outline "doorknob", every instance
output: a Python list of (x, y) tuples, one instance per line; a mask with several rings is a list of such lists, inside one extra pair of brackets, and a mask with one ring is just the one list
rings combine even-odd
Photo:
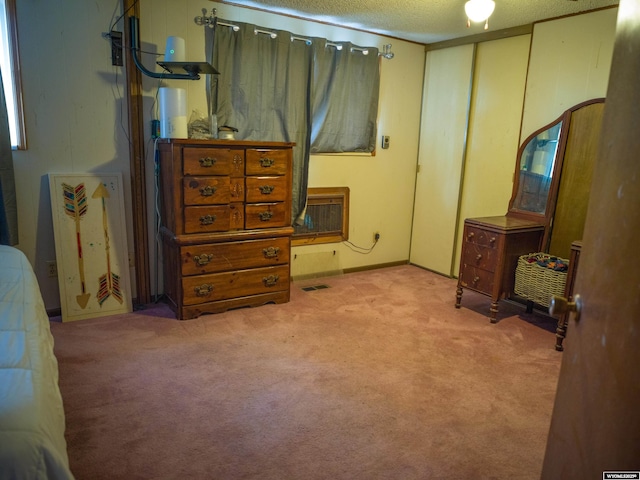
[(579, 321), (582, 307), (582, 303), (580, 295), (574, 295), (574, 301), (569, 301), (564, 297), (556, 296), (552, 296), (549, 308), (549, 313), (552, 315), (562, 315), (566, 314), (570, 312), (575, 312), (575, 318), (576, 322)]

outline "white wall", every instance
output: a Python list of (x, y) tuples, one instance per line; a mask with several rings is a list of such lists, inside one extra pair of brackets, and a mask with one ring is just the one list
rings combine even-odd
[[(395, 55), (392, 60), (382, 59), (381, 64), (381, 79), (378, 124), (379, 135), (390, 135), (391, 145), (389, 149), (377, 149), (375, 155), (315, 155), (311, 157), (309, 171), (309, 187), (346, 186), (350, 188), (349, 240), (359, 246), (368, 247), (372, 245), (374, 232), (381, 232), (381, 240), (370, 254), (362, 255), (342, 243), (294, 247), (292, 253), (292, 275), (297, 276), (312, 276), (320, 273), (407, 260), (408, 256), (420, 113), (420, 104), (415, 100), (421, 96), (424, 55), (424, 46), (352, 30), (216, 3), (209, 6), (217, 8), (217, 16), (223, 20), (252, 23), (267, 28), (286, 30), (296, 34), (322, 37), (335, 41), (350, 41), (358, 45), (381, 47), (390, 42)], [(162, 52), (168, 34), (185, 37), (188, 59), (204, 60), (203, 27), (197, 26), (192, 19), (197, 15), (201, 15), (202, 3), (191, 1), (155, 0), (152, 4), (143, 0), (141, 4), (141, 39)], [(187, 83), (189, 112), (196, 108), (207, 113), (205, 82), (179, 82), (179, 87)], [(144, 78), (144, 95), (151, 104), (159, 82)], [(177, 87), (177, 80), (165, 84)], [(145, 126), (149, 122), (145, 112)], [(331, 259), (331, 266), (326, 261), (327, 257)]]
[[(112, 67), (110, 43), (101, 36), (121, 14), (121, 0), (86, 2), (82, 0), (55, 0), (47, 2), (18, 2), (17, 11), (28, 149), (14, 153), (20, 235), (18, 248), (25, 252), (36, 270), (47, 309), (60, 307), (57, 279), (46, 277), (46, 262), (55, 258), (47, 173), (118, 172), (123, 173), (129, 250), (133, 252), (132, 202), (130, 192), (130, 169), (124, 67)], [(350, 240), (359, 245), (371, 246), (374, 231), (381, 231), (381, 240), (370, 255), (356, 254), (342, 244), (296, 248), (296, 269), (308, 273), (323, 268), (304, 260), (313, 251), (336, 251), (341, 269), (405, 260), (408, 256), (415, 167), (417, 156), (420, 102), (424, 61), (424, 46), (357, 31), (199, 0), (140, 0), (140, 35), (142, 50), (162, 53), (168, 35), (185, 37), (189, 60), (204, 60), (204, 28), (194, 24), (194, 17), (202, 14), (202, 9), (217, 8), (219, 17), (298, 33), (381, 48), (384, 44), (393, 43), (394, 60), (382, 60), (379, 132), (391, 136), (391, 149), (377, 151), (375, 156), (318, 156), (311, 159), (309, 186), (348, 186), (351, 190)], [(161, 81), (143, 76), (143, 108), (145, 133), (149, 244), (151, 267), (151, 288), (154, 293), (157, 275), (154, 261), (155, 235), (153, 143), (150, 138), (150, 120), (157, 117), (155, 102), (158, 86), (178, 86), (187, 88), (189, 110), (207, 111), (205, 81)], [(156, 57), (142, 55), (144, 65), (153, 70)], [(113, 28), (123, 32), (125, 20), (120, 20)]]
[(556, 119), (567, 109), (585, 100), (606, 96), (609, 74), (613, 51), (617, 13), (617, 7), (589, 13), (535, 24), (529, 66), (521, 135), (521, 141), (527, 138), (531, 133)]
[[(133, 251), (132, 202), (130, 192), (129, 153), (123, 67), (111, 67), (111, 44), (101, 36), (121, 13), (121, 0), (90, 2), (79, 0), (54, 0), (47, 2), (19, 2), (17, 6), (21, 66), (28, 150), (14, 152), (21, 249), (34, 265), (48, 310), (60, 306), (57, 279), (46, 277), (45, 262), (55, 258), (47, 173), (118, 172), (123, 173), (129, 249)], [(394, 60), (382, 60), (379, 135), (391, 136), (391, 149), (378, 149), (375, 156), (313, 156), (310, 167), (309, 186), (348, 186), (351, 190), (350, 241), (364, 247), (371, 246), (375, 231), (381, 232), (381, 240), (368, 256), (356, 253), (343, 244), (318, 245), (294, 248), (294, 271), (307, 274), (322, 271), (323, 265), (314, 260), (320, 255), (331, 254), (339, 268), (346, 269), (408, 260), (409, 256), (415, 177), (420, 131), (420, 114), (425, 56), (422, 46), (376, 35), (210, 2), (191, 0), (140, 0), (142, 49), (163, 52), (167, 35), (177, 35), (186, 38), (190, 60), (204, 60), (203, 29), (192, 21), (204, 9), (218, 8), (218, 17), (332, 39), (380, 47), (387, 43), (393, 43)], [(580, 90), (585, 97), (596, 95), (603, 84), (609, 48), (608, 38), (613, 39), (615, 9), (557, 20), (555, 25), (537, 24), (534, 38), (546, 37), (547, 28), (572, 38), (577, 34), (584, 40), (567, 44), (571, 49), (555, 59), (553, 68), (543, 67), (557, 81), (567, 82), (565, 91), (571, 93), (577, 81), (589, 76), (588, 86)], [(155, 117), (154, 104), (159, 81), (143, 77), (149, 242), (149, 250), (153, 259), (154, 241), (154, 193), (153, 145), (149, 138), (150, 119)], [(206, 110), (205, 81), (179, 83), (188, 88), (189, 108)], [(576, 48), (583, 48), (586, 53), (563, 64), (562, 58), (570, 57)], [(540, 100), (527, 97), (527, 113)], [(561, 66), (572, 73), (570, 77), (559, 76)], [(144, 56), (145, 65), (152, 66), (155, 59)], [(152, 290), (157, 275), (152, 261)], [(562, 92), (554, 92), (554, 98), (563, 99)], [(114, 28), (124, 30), (123, 19)], [(474, 205), (483, 205), (484, 199), (477, 199)], [(578, 70), (586, 64), (590, 70)]]
[[(466, 145), (462, 182), (462, 192), (457, 187), (451, 173), (441, 166), (457, 165), (459, 155), (449, 146), (427, 152), (429, 158), (424, 160), (422, 148), (420, 153), (421, 163), (432, 163), (437, 166), (419, 174), (431, 177), (429, 181), (433, 187), (427, 196), (429, 203), (423, 206), (419, 182), (415, 207), (414, 232), (424, 229), (431, 232), (426, 240), (412, 243), (411, 262), (446, 275), (457, 276), (460, 258), (462, 227), (465, 218), (504, 215), (507, 211), (512, 189), (518, 146), (526, 136), (555, 119), (566, 109), (582, 101), (605, 96), (613, 46), (617, 8), (613, 8), (534, 24), (533, 34), (478, 44), (473, 69), (473, 93), (467, 131), (459, 132), (460, 119), (446, 125), (445, 132), (458, 132), (456, 142), (462, 148)], [(451, 47), (438, 55), (449, 56), (449, 65), (456, 65), (459, 60), (458, 47)], [(437, 228), (445, 222), (425, 223), (425, 216), (417, 214), (423, 209), (429, 209), (428, 220), (445, 215), (447, 228)], [(425, 82), (425, 95), (446, 97), (451, 93), (448, 85), (435, 92), (429, 91), (429, 83)], [(422, 126), (422, 141), (433, 136), (433, 125), (427, 123)], [(452, 234), (451, 221), (458, 223), (455, 242), (446, 243)], [(447, 115), (440, 115), (440, 121), (447, 121)], [(457, 220), (450, 217), (459, 209)], [(426, 109), (431, 100), (426, 98)]]
[(101, 36), (108, 29), (113, 10), (119, 2), (86, 2), (82, 0), (56, 0), (44, 2), (17, 2), (18, 29), (26, 129), (28, 150), (13, 152), (19, 222), (19, 247), (27, 256), (34, 267), (47, 309), (60, 307), (57, 278), (48, 278), (44, 262), (56, 260), (47, 173), (122, 172), (124, 181), (125, 202), (127, 206), (128, 244), (133, 245), (130, 212), (131, 208), (126, 106), (123, 101), (122, 69), (111, 66), (110, 43)]

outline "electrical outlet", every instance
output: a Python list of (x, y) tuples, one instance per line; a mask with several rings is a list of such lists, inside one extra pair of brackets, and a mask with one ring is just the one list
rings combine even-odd
[(46, 263), (47, 273), (48, 277), (56, 277), (57, 275), (57, 266), (55, 261), (47, 261)]
[(377, 242), (380, 238), (380, 233), (378, 232), (377, 231), (374, 235), (374, 241)]
[(111, 46), (112, 66), (123, 66), (123, 44), (122, 42), (123, 36), (122, 32), (111, 31), (109, 35), (111, 42)]

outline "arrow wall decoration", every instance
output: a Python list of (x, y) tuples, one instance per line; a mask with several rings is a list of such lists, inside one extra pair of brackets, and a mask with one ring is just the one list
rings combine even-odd
[(75, 297), (79, 306), (83, 309), (86, 307), (91, 295), (86, 289), (83, 252), (82, 247), (80, 223), (82, 217), (86, 215), (88, 207), (87, 202), (84, 183), (80, 183), (75, 187), (62, 182), (65, 213), (73, 219), (75, 223), (75, 229), (78, 261), (78, 265), (81, 287), (81, 293)]
[(102, 218), (105, 246), (105, 250), (107, 269), (107, 273), (102, 275), (99, 279), (99, 287), (97, 295), (98, 301), (101, 306), (111, 295), (122, 305), (123, 297), (120, 287), (120, 278), (118, 274), (112, 272), (110, 256), (109, 232), (107, 211), (105, 199), (109, 198), (109, 191), (101, 181), (92, 195), (92, 198), (101, 200), (102, 208)]

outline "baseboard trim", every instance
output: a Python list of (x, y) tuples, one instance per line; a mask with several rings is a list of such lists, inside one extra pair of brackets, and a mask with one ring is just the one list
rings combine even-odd
[(457, 279), (457, 277), (455, 276), (448, 275), (441, 272), (436, 271), (419, 265), (412, 263), (409, 262), (411, 265), (424, 270), (444, 277), (453, 279)]
[(376, 264), (359, 267), (348, 268), (343, 270), (344, 273), (352, 273), (378, 269), (383, 268), (398, 266), (410, 264), (408, 260), (402, 260), (404, 261), (399, 261), (380, 264)]

